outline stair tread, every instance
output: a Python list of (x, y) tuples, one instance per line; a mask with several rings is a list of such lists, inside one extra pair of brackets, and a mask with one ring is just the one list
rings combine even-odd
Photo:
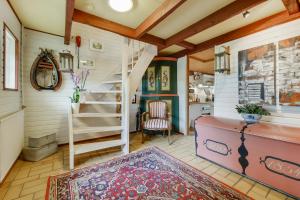
[(111, 84), (118, 83), (122, 83), (122, 80), (110, 80), (102, 82), (104, 84)]
[(114, 131), (118, 131), (122, 130), (122, 126), (102, 126), (98, 127), (78, 127), (73, 129), (74, 134), (91, 133), (103, 132)]
[(108, 148), (113, 147), (124, 145), (125, 145), (125, 141), (124, 143), (121, 139), (117, 140), (105, 141), (99, 142), (87, 143), (74, 145), (74, 153), (76, 154), (80, 154), (89, 152), (99, 150)]
[(108, 93), (112, 94), (117, 93), (122, 93), (122, 91), (120, 90), (91, 90), (87, 92), (90, 93)]
[(120, 117), (123, 115), (120, 113), (80, 113), (76, 114), (73, 114), (74, 117)]
[[(122, 75), (122, 72), (117, 72), (115, 73), (113, 74), (115, 75)], [(128, 70), (128, 73), (131, 73), (132, 70)]]
[(81, 102), (81, 104), (97, 104), (102, 105), (100, 104), (105, 105), (112, 105), (121, 104), (121, 102), (119, 101), (83, 101), (85, 102)]

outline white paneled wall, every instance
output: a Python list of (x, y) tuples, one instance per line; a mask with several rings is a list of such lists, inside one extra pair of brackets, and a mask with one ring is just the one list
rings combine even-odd
[(187, 99), (187, 94), (188, 90), (187, 83), (187, 75), (186, 77), (187, 71), (187, 57), (185, 56), (180, 58), (179, 58), (177, 62), (177, 83), (178, 87), (179, 105), (179, 122), (180, 132), (185, 134), (186, 135), (188, 134), (187, 117), (187, 107), (186, 105), (188, 104)]
[(3, 23), (5, 23), (10, 29), (18, 39), (20, 42), (21, 40), (21, 26), (18, 20), (9, 6), (7, 2), (8, 1), (1, 0), (0, 3), (0, 118), (1, 118), (17, 111), (20, 110), (21, 106), (21, 92), (19, 91), (4, 91), (3, 88), (3, 35)]
[[(219, 74), (217, 73), (215, 77), (215, 96), (214, 115), (217, 116), (230, 118), (237, 119), (242, 119), (239, 114), (235, 111), (235, 107), (238, 103), (238, 53), (239, 51), (266, 44), (277, 42), (281, 40), (300, 35), (300, 20), (296, 20), (291, 22), (268, 29), (239, 39), (223, 44), (214, 48), (217, 53), (221, 46), (230, 46), (231, 60), (231, 71), (230, 75)], [(300, 112), (291, 114), (277, 111), (277, 112), (272, 113), (272, 116), (264, 117), (263, 120), (269, 122), (284, 124), (295, 126), (300, 126)]]
[[(74, 56), (74, 68), (77, 68), (75, 51), (74, 38), (69, 46), (64, 45), (64, 38), (25, 29), (24, 34), (24, 68), (23, 72), (24, 80), (24, 103), (26, 107), (25, 114), (25, 136), (42, 134), (56, 132), (59, 143), (66, 143), (68, 138), (67, 113), (67, 103), (73, 91), (73, 85), (69, 73), (63, 73), (63, 82), (61, 88), (57, 91), (38, 91), (32, 88), (30, 81), (30, 69), (34, 60), (39, 53), (39, 48), (43, 48), (54, 49), (56, 58), (58, 60), (58, 53), (68, 48)], [(92, 71), (87, 81), (87, 89), (93, 89), (98, 88), (101, 82), (110, 78), (112, 73), (119, 70), (121, 63), (121, 53), (120, 49), (122, 40), (121, 36), (85, 25), (77, 23), (73, 23), (72, 28), (72, 36), (80, 35), (82, 39), (82, 46), (80, 49), (80, 57), (84, 59), (92, 59), (96, 61), (96, 69)], [(102, 42), (104, 47), (104, 52), (99, 52), (91, 51), (89, 48), (89, 39), (94, 39)]]

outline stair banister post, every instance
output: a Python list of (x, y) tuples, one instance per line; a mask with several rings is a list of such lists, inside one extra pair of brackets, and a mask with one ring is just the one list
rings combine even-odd
[(129, 39), (124, 37), (122, 48), (122, 95), (123, 93), (122, 100), (122, 127), (121, 138), (124, 143), (123, 147), (122, 145), (122, 150), (124, 154), (128, 154), (129, 152), (129, 100), (130, 98), (129, 93), (130, 85), (128, 77), (128, 66), (129, 50), (130, 42), (129, 44)]
[[(74, 155), (75, 157), (74, 150), (74, 146), (73, 129), (73, 118), (72, 113), (71, 104), (72, 103), (67, 103), (68, 113), (68, 118), (69, 134), (69, 166), (70, 170), (74, 169)], [(69, 102), (69, 100), (67, 101)]]

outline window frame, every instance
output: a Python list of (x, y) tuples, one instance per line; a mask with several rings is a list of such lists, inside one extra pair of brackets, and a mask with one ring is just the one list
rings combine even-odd
[[(15, 35), (8, 26), (4, 23), (3, 24), (3, 90), (10, 91), (18, 91), (19, 89), (19, 79), (18, 75), (19, 73), (19, 41)], [(15, 88), (7, 88), (5, 84), (6, 74), (5, 75), (6, 67), (6, 31), (7, 31), (12, 35), (15, 40)]]

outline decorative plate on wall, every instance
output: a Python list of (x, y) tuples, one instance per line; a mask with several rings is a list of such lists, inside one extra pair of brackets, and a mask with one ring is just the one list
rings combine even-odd
[(62, 81), (62, 75), (60, 69), (59, 71), (59, 66), (53, 55), (53, 50), (41, 49), (41, 52), (37, 57), (33, 63), (31, 68), (30, 75), (30, 80), (33, 87), (34, 88), (38, 90), (57, 90), (61, 87)]

